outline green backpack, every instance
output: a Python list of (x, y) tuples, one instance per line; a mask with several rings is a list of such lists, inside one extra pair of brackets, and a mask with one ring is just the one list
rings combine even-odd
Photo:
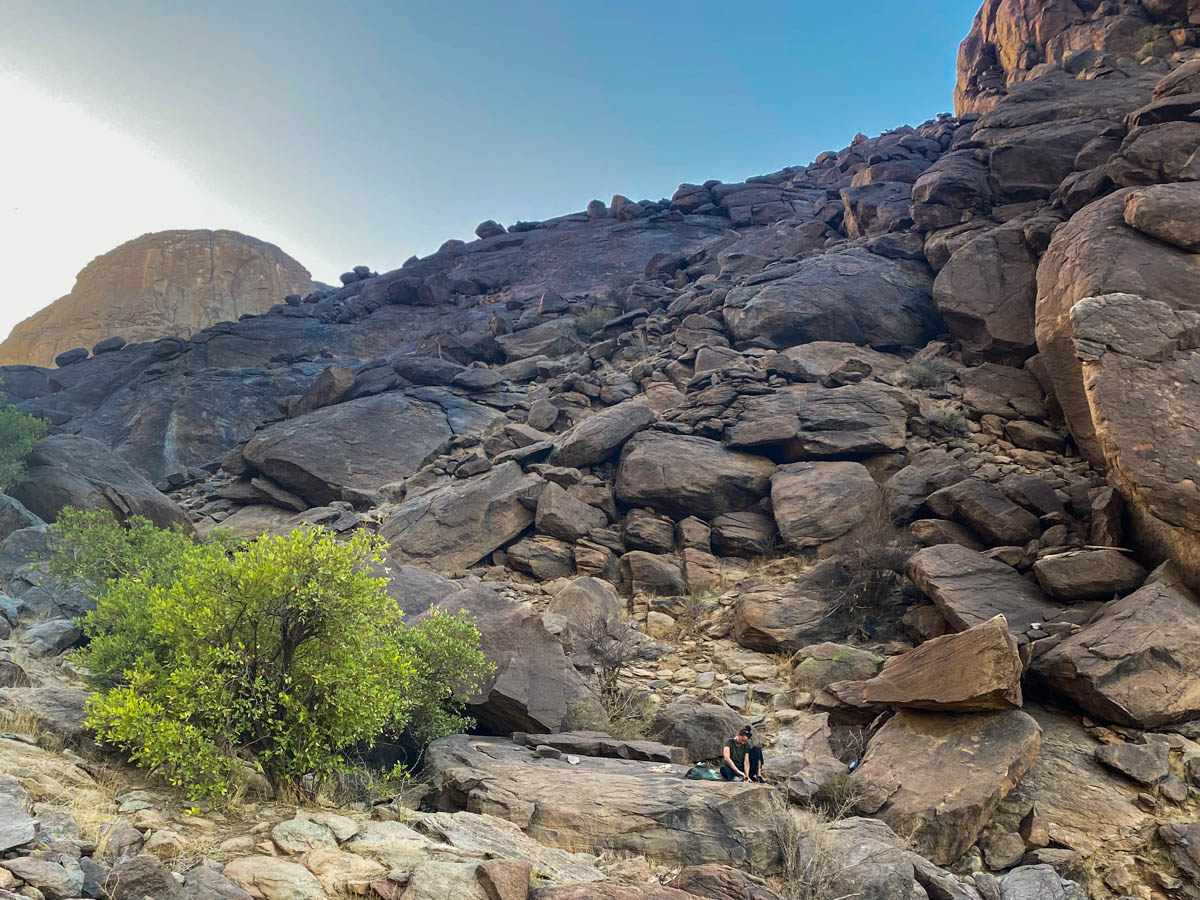
[(694, 766), (686, 773), (685, 778), (693, 780), (701, 780), (718, 781), (722, 780), (721, 775), (716, 771), (706, 766)]

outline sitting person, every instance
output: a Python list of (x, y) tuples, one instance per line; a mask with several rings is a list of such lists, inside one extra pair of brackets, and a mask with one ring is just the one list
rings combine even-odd
[(751, 726), (746, 726), (733, 738), (726, 742), (723, 751), (724, 764), (720, 768), (721, 777), (727, 781), (741, 780), (762, 783), (764, 780), (761, 775), (763, 760), (762, 748), (751, 743), (752, 731)]

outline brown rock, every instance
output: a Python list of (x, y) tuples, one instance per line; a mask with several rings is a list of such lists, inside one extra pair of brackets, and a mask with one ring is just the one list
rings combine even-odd
[(835, 560), (828, 560), (786, 585), (763, 584), (742, 588), (738, 595), (734, 611), (733, 637), (740, 645), (748, 649), (766, 652), (793, 651), (814, 643), (843, 637), (842, 628), (831, 613), (830, 595), (846, 577)]
[(608, 522), (606, 515), (600, 510), (572, 496), (567, 490), (549, 481), (543, 488), (538, 500), (534, 525), (538, 531), (567, 542), (573, 542), (587, 536), (592, 529), (604, 527)]
[(866, 468), (857, 462), (822, 461), (794, 463), (778, 467), (771, 480), (771, 495), (776, 524), (783, 539), (789, 546), (796, 548), (818, 546), (840, 537), (860, 525), (880, 503), (880, 491)]
[(1047, 600), (1038, 588), (1007, 565), (955, 544), (944, 544), (919, 551), (910, 558), (907, 569), (909, 577), (920, 590), (931, 598), (953, 628), (959, 631), (982, 624), (997, 615), (1003, 615), (1013, 635), (1023, 634), (1031, 624), (1052, 620), (1061, 612), (1060, 608)]
[(679, 567), (670, 558), (642, 551), (632, 551), (623, 555), (618, 562), (621, 582), (632, 593), (643, 592), (656, 594), (677, 595), (685, 591), (685, 584)]
[(1043, 590), (1052, 597), (1069, 602), (1089, 600), (1107, 600), (1118, 594), (1125, 594), (1140, 587), (1146, 578), (1146, 570), (1128, 554), (1115, 550), (1078, 550), (1042, 557), (1034, 563), (1033, 570)]
[(479, 864), (476, 870), (476, 878), (490, 900), (525, 900), (529, 896), (533, 866), (529, 861), (514, 859), (492, 859)]
[(633, 435), (653, 423), (656, 417), (654, 411), (644, 404), (636, 400), (628, 400), (609, 408), (602, 410), (583, 420), (557, 438), (550, 457), (551, 464), (559, 466), (580, 467), (594, 465), (603, 461), (612, 454)]
[(1127, 194), (1125, 200), (1124, 219), (1130, 227), (1186, 251), (1193, 253), (1200, 252), (1200, 214), (1197, 209), (1200, 204), (1200, 182), (1188, 182), (1168, 185), (1157, 185), (1137, 190)]
[(993, 546), (1022, 545), (1035, 538), (1042, 532), (1036, 516), (1012, 502), (999, 489), (980, 479), (971, 477), (931, 494), (927, 501), (928, 507), (943, 518), (954, 519), (969, 527)]
[(1152, 728), (1200, 717), (1200, 600), (1182, 584), (1176, 571), (1168, 564), (1153, 573), (1148, 583), (1139, 590), (1105, 606), (1099, 616), (1034, 662), (1033, 668), (1055, 689), (1063, 692), (1091, 714), (1111, 722), (1142, 728)]
[(0, 347), (0, 365), (16, 364), (51, 365), (56, 355), (75, 346), (90, 346), (113, 335), (135, 343), (170, 336), (187, 337), (216, 322), (237, 320), (243, 314), (261, 314), (291, 293), (307, 293), (313, 288), (309, 272), (276, 246), (233, 231), (179, 230), (146, 234), (97, 257), (79, 272), (72, 291), (16, 326)]
[(982, 542), (967, 528), (955, 522), (942, 519), (921, 519), (913, 522), (909, 527), (909, 535), (921, 546), (934, 546), (940, 544), (954, 543), (972, 550), (979, 551), (986, 549)]
[(937, 637), (902, 655), (888, 659), (879, 673), (866, 681), (841, 682), (829, 685), (828, 690), (840, 699), (855, 706), (890, 706), (948, 712), (968, 712), (1019, 708), (1022, 704), (1021, 684), (1022, 666), (1014, 641), (1002, 616), (958, 633)]
[(300, 398), (290, 405), (288, 412), (289, 417), (294, 418), (317, 409), (339, 403), (355, 385), (355, 373), (341, 365), (332, 364), (319, 375)]
[(736, 869), (722, 865), (707, 865), (686, 867), (670, 881), (668, 886), (685, 892), (689, 895), (718, 900), (779, 900), (779, 895)]
[(1169, 748), (1166, 743), (1152, 742), (1145, 744), (1114, 743), (1103, 745), (1096, 750), (1096, 759), (1106, 766), (1122, 773), (1138, 783), (1151, 786), (1159, 782), (1170, 774), (1169, 757)]
[(876, 797), (883, 797), (882, 805), (872, 812), (899, 833), (910, 834), (914, 849), (939, 865), (949, 865), (974, 843), (1002, 799), (1011, 791), (1037, 759), (1042, 733), (1035, 720), (1019, 710), (958, 715), (902, 710), (872, 738), (862, 763), (850, 777)]
[(707, 518), (751, 506), (767, 494), (775, 464), (761, 457), (732, 451), (714, 441), (699, 437), (683, 436), (650, 431), (636, 435), (626, 444), (617, 471), (615, 492), (618, 499), (631, 506), (648, 506), (666, 514), (681, 518), (692, 514)]
[(777, 534), (774, 521), (769, 517), (752, 511), (740, 511), (716, 517), (711, 524), (711, 538), (713, 546), (719, 555), (748, 558), (760, 557), (769, 553), (775, 545)]

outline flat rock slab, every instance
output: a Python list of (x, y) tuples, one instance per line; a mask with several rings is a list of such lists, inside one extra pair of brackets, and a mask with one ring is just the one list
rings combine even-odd
[(998, 805), (1035, 763), (1041, 743), (1041, 730), (1034, 719), (1017, 709), (992, 713), (950, 714), (903, 710), (886, 723), (871, 740), (861, 765), (850, 777), (866, 791), (870, 806), (881, 805), (871, 812), (901, 834), (910, 835), (915, 849), (938, 865), (948, 865), (958, 859), (976, 840)]
[(5, 793), (0, 793), (0, 853), (19, 847), (32, 841), (37, 835), (39, 827), (35, 819), (28, 814), (22, 803)]
[(604, 461), (633, 435), (653, 423), (656, 417), (654, 410), (637, 400), (627, 400), (612, 407), (602, 410), (583, 420), (555, 439), (549, 460), (552, 465), (575, 467), (591, 466)]
[(981, 624), (998, 615), (1003, 615), (1013, 636), (1025, 635), (1031, 624), (1056, 620), (1064, 610), (1046, 598), (1038, 588), (1008, 565), (956, 544), (944, 544), (922, 549), (910, 558), (907, 568), (908, 576), (918, 588), (932, 600), (953, 628), (960, 631)]
[(572, 731), (553, 734), (525, 734), (523, 744), (528, 747), (549, 746), (564, 753), (600, 757), (682, 765), (687, 762), (687, 752), (684, 748), (671, 746), (653, 741), (629, 741), (616, 739), (603, 732)]
[(1122, 595), (1139, 588), (1146, 579), (1146, 570), (1130, 555), (1115, 549), (1090, 549), (1071, 551), (1040, 558), (1033, 564), (1033, 571), (1044, 591), (1051, 596), (1066, 602), (1093, 600), (1110, 600), (1116, 595)]
[(506, 819), (540, 842), (570, 851), (599, 853), (604, 850), (642, 855), (657, 863), (669, 865), (732, 864), (765, 874), (779, 870), (781, 848), (776, 819), (785, 801), (774, 788), (746, 783), (691, 782), (684, 779), (685, 767), (622, 760), (581, 757), (575, 766), (565, 759), (544, 759), (510, 741), (455, 735), (432, 743), (427, 754), (429, 771), (438, 788), (436, 802), (442, 810), (464, 809)]
[(1159, 568), (1144, 587), (1126, 597), (1107, 604), (1096, 619), (1035, 661), (1034, 668), (1052, 687), (1064, 693), (1090, 713), (1108, 721), (1141, 728), (1153, 728), (1200, 717), (1200, 600), (1181, 583), (1175, 569), (1169, 565)]
[(867, 680), (829, 684), (828, 690), (840, 699), (854, 706), (889, 706), (951, 712), (964, 712), (1020, 708), (1022, 704), (1021, 678), (1023, 669), (1016, 644), (1002, 615), (961, 632), (933, 638), (906, 653), (889, 659), (878, 674)]

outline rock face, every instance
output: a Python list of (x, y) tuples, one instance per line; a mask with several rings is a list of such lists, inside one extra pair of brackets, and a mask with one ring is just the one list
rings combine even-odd
[(1035, 661), (1036, 672), (1095, 716), (1114, 722), (1148, 729), (1200, 717), (1200, 681), (1193, 655), (1200, 652), (1200, 601), (1183, 583), (1170, 565), (1156, 572), (1148, 584), (1126, 597), (1106, 605), (1097, 619)]
[(77, 347), (89, 348), (110, 337), (121, 337), (130, 342), (151, 340), (171, 336), (186, 337), (219, 321), (232, 321), (245, 314), (258, 314), (283, 301), (285, 294), (306, 294), (313, 288), (309, 271), (275, 245), (232, 231), (184, 230), (146, 234), (97, 257), (81, 271), (71, 292), (16, 326), (0, 347), (0, 364), (51, 365), (58, 354)]
[(976, 839), (998, 805), (1035, 763), (1041, 743), (1041, 731), (1034, 719), (1020, 711), (952, 715), (904, 710), (891, 719), (871, 740), (866, 756), (851, 777), (866, 790), (875, 814), (900, 834), (911, 834), (914, 849), (941, 866), (954, 862)]
[(641, 855), (662, 864), (687, 865), (722, 861), (768, 875), (780, 867), (780, 837), (775, 831), (775, 818), (782, 799), (772, 788), (746, 783), (689, 782), (682, 778), (684, 767), (667, 767), (673, 771), (654, 773), (648, 763), (583, 757), (574, 767), (565, 760), (541, 758), (509, 741), (455, 736), (437, 741), (427, 750), (428, 766), (438, 790), (437, 803), (441, 809), (460, 809), (493, 815), (516, 824), (531, 837), (566, 850), (598, 853), (604, 849)]

